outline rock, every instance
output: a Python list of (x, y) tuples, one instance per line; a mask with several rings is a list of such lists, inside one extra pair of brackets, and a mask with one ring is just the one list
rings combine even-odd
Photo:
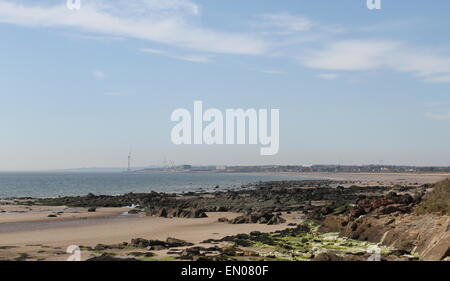
[(236, 256), (236, 251), (239, 249), (233, 246), (230, 247), (225, 247), (220, 249), (219, 251), (223, 254), (229, 256)]
[(194, 216), (192, 217), (195, 218), (204, 218), (208, 217), (203, 209), (197, 209), (193, 211)]
[(206, 210), (204, 209), (193, 208), (185, 209), (180, 208), (168, 209), (164, 207), (163, 207), (158, 210), (153, 212), (154, 215), (161, 217), (169, 217), (190, 218), (203, 218), (207, 217)]
[(272, 213), (266, 212), (254, 212), (249, 214), (237, 217), (229, 221), (230, 224), (243, 224), (250, 223), (271, 224), (278, 224), (283, 223), (286, 221), (278, 215), (273, 215)]
[(316, 261), (343, 261), (343, 258), (338, 256), (334, 253), (330, 252), (325, 252), (317, 255), (311, 260)]
[(193, 247), (191, 248), (187, 248), (182, 251), (180, 255), (180, 259), (182, 259), (193, 260), (196, 256), (200, 256), (201, 255), (200, 250), (201, 249), (197, 247)]
[(170, 247), (169, 248), (173, 247), (177, 247), (192, 246), (193, 244), (186, 241), (174, 238), (168, 237), (166, 240), (166, 247)]
[(244, 224), (248, 222), (247, 218), (244, 216), (239, 216), (229, 221), (230, 224)]
[(141, 238), (135, 238), (137, 239), (132, 239), (130, 244), (132, 247), (139, 248), (146, 248), (152, 246), (161, 246), (165, 247), (166, 246), (166, 242), (158, 240), (148, 240)]
[(101, 251), (111, 249), (123, 249), (129, 244), (125, 242), (123, 242), (123, 243), (111, 245), (98, 244), (92, 249), (95, 251)]
[(149, 251), (157, 251), (164, 250), (167, 248), (163, 245), (153, 245), (155, 246), (150, 246), (146, 248)]
[(95, 251), (102, 251), (108, 249), (107, 245), (99, 244), (98, 244), (92, 249)]
[(89, 207), (87, 211), (90, 212), (96, 212), (96, 208), (94, 207), (90, 207), (90, 209)]
[(228, 218), (224, 217), (220, 218), (219, 217), (218, 222), (227, 222), (230, 220)]
[(58, 216), (57, 215), (51, 214), (46, 217), (54, 218)]
[(167, 241), (153, 240), (147, 240), (142, 238), (138, 238), (132, 239), (130, 245), (135, 248), (146, 248), (149, 250), (160, 250), (168, 248), (181, 247), (187, 246), (191, 246), (194, 244), (178, 239), (169, 237), (165, 240)]
[(100, 256), (95, 257), (85, 260), (88, 261), (138, 261), (137, 259), (131, 258), (120, 258), (114, 257), (109, 254), (104, 253)]
[(158, 213), (158, 216), (161, 217), (167, 217), (168, 215), (167, 209), (165, 208), (161, 208)]
[(281, 224), (286, 222), (287, 221), (278, 215), (274, 216), (266, 223), (269, 225), (276, 225)]
[(183, 250), (178, 250), (175, 249), (167, 251), (168, 256), (169, 255), (173, 255), (175, 254), (177, 255), (181, 255), (182, 251)]
[(258, 253), (254, 251), (245, 250), (237, 254), (240, 256), (249, 257), (258, 257), (259, 255)]
[(139, 248), (145, 248), (149, 246), (149, 244), (148, 240), (141, 238), (135, 238), (137, 239), (132, 239), (130, 244), (132, 247)]
[(131, 252), (127, 254), (129, 255), (139, 257), (151, 257), (155, 256), (155, 253), (149, 252)]
[(136, 209), (131, 209), (133, 210), (130, 210), (126, 213), (131, 214), (139, 214), (140, 210)]

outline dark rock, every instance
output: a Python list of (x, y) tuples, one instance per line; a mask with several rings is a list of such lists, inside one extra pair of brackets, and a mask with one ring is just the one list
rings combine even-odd
[(334, 253), (328, 252), (324, 252), (326, 253), (321, 253), (315, 256), (312, 260), (315, 261), (343, 261), (343, 258), (338, 256)]
[(149, 252), (131, 252), (127, 254), (129, 255), (139, 257), (151, 257), (155, 256), (155, 253)]
[(152, 251), (157, 251), (164, 250), (167, 248), (163, 245), (153, 245), (155, 246), (150, 246), (146, 248), (147, 250)]
[(219, 217), (218, 222), (227, 222), (230, 220), (228, 218), (224, 217), (220, 218)]
[(161, 217), (167, 217), (168, 215), (167, 209), (165, 208), (161, 208), (158, 213), (158, 216)]
[(131, 258), (122, 258), (114, 257), (108, 254), (105, 253), (100, 256), (95, 257), (85, 260), (88, 261), (138, 261), (137, 259)]
[(266, 223), (269, 225), (276, 225), (281, 224), (286, 222), (287, 221), (278, 215), (274, 216)]
[(170, 237), (166, 239), (166, 247), (170, 247), (169, 248), (173, 247), (177, 247), (192, 246), (193, 244), (189, 242), (182, 240)]

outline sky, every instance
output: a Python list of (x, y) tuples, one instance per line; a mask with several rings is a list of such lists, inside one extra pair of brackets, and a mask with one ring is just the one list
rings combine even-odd
[[(368, 10), (365, 0), (315, 1), (233, 0), (81, 0), (81, 10), (67, 9), (66, 0), (0, 0), (0, 171), (65, 169), (87, 167), (126, 167), (128, 154), (131, 150), (133, 166), (162, 165), (166, 160), (178, 164), (208, 165), (293, 164), (355, 164), (450, 165), (450, 24), (448, 0), (381, 0), (382, 10)], [(260, 145), (174, 145), (169, 137), (172, 129), (171, 113), (180, 107), (193, 111), (193, 102), (202, 100), (204, 108), (227, 109), (231, 108), (280, 109), (280, 147), (277, 155), (260, 156)]]

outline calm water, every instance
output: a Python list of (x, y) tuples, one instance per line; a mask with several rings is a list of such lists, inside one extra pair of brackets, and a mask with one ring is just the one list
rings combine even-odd
[(260, 181), (307, 179), (312, 179), (300, 176), (283, 174), (276, 175), (262, 174), (233, 174), (199, 173), (159, 173), (137, 174), (115, 173), (0, 173), (0, 198), (21, 197), (51, 197), (71, 195), (85, 195), (89, 193), (108, 195), (114, 195), (123, 194), (129, 192), (148, 192), (152, 191), (163, 192), (173, 192), (194, 191), (202, 189), (210, 190), (219, 185), (221, 189), (230, 188), (237, 188), (244, 184), (254, 183)]

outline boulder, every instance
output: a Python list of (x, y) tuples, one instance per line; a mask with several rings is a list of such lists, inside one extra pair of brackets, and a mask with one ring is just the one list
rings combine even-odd
[(189, 242), (182, 240), (170, 237), (169, 236), (166, 240), (166, 247), (170, 248), (173, 247), (177, 247), (192, 246), (193, 244)]
[(281, 217), (282, 216), (276, 215), (272, 217), (267, 223), (269, 225), (276, 225), (281, 224), (286, 222), (286, 220)]

